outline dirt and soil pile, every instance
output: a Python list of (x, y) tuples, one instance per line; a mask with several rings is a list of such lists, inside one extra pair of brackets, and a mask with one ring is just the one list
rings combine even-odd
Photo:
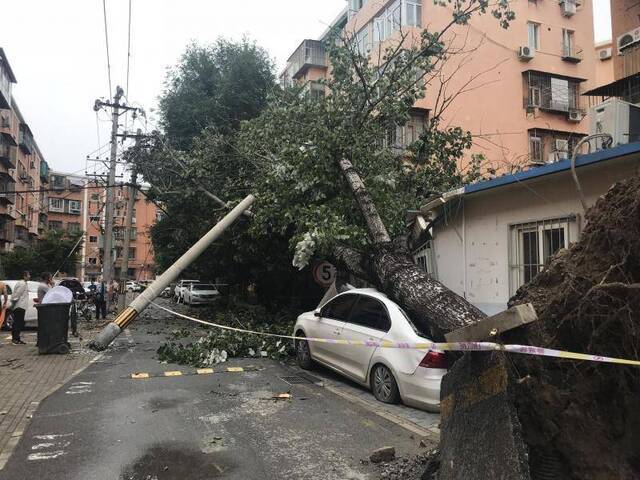
[[(539, 321), (503, 336), (503, 341), (613, 357), (640, 359), (640, 178), (636, 177), (617, 184), (588, 211), (580, 241), (569, 249), (558, 253), (544, 271), (517, 292), (510, 305), (532, 302), (538, 314)], [(640, 478), (640, 368), (598, 363), (513, 355), (510, 359), (514, 379), (515, 401), (530, 455), (532, 478), (596, 480)]]

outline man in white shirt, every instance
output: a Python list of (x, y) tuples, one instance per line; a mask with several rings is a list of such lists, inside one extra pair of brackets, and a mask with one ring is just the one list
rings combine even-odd
[(12, 344), (17, 345), (23, 345), (26, 343), (21, 340), (20, 335), (24, 327), (24, 319), (26, 311), (30, 305), (28, 286), (27, 282), (30, 280), (30, 272), (26, 271), (23, 274), (23, 279), (16, 284), (12, 295), (13, 307), (12, 318), (13, 316), (12, 337)]

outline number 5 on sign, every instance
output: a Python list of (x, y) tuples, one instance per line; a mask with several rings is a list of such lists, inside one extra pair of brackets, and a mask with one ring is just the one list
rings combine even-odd
[(334, 283), (336, 276), (337, 271), (335, 267), (331, 263), (324, 261), (316, 265), (313, 271), (313, 275), (316, 282), (320, 285), (324, 287), (329, 287)]

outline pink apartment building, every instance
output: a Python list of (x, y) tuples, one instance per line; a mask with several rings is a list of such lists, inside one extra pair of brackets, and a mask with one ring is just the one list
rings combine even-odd
[[(601, 72), (600, 83), (608, 80), (608, 68), (600, 64), (610, 61), (611, 56), (604, 58), (594, 46), (592, 1), (588, 0), (517, 0), (509, 3), (517, 16), (508, 29), (503, 29), (490, 14), (473, 16), (468, 26), (455, 26), (445, 38), (448, 45), (473, 51), (468, 54), (455, 56), (446, 65), (446, 71), (460, 68), (447, 87), (450, 92), (459, 91), (471, 78), (475, 78), (455, 100), (442, 116), (445, 124), (460, 126), (474, 135), (474, 146), (469, 154), (483, 154), (487, 160), (486, 166), (504, 172), (516, 167), (526, 167), (556, 161), (568, 157), (577, 141), (589, 132), (589, 126), (585, 117), (589, 103), (581, 94), (597, 85), (596, 68)], [(349, 0), (348, 6), (332, 25), (354, 37), (361, 52), (367, 54), (377, 51), (381, 41), (383, 46), (399, 40), (402, 32), (413, 36), (425, 28), (436, 32), (452, 19), (452, 10), (425, 0)], [(281, 76), (281, 83), (285, 86), (293, 82), (307, 83), (311, 92), (323, 93), (316, 80), (327, 75), (328, 66), (323, 42), (328, 36), (328, 32), (319, 40), (304, 40), (290, 58)], [(411, 143), (418, 134), (426, 117), (437, 108), (434, 93), (440, 85), (432, 84), (427, 90), (426, 97), (415, 105), (415, 113), (409, 124), (396, 128), (396, 141), (399, 147)]]

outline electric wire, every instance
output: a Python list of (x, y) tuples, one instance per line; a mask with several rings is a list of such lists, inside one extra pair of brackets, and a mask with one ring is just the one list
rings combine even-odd
[(111, 73), (110, 60), (109, 46), (108, 33), (107, 19), (106, 0), (102, 0), (103, 6), (104, 29), (106, 46), (107, 64), (108, 81), (109, 89), (109, 98), (111, 97), (112, 91)]

